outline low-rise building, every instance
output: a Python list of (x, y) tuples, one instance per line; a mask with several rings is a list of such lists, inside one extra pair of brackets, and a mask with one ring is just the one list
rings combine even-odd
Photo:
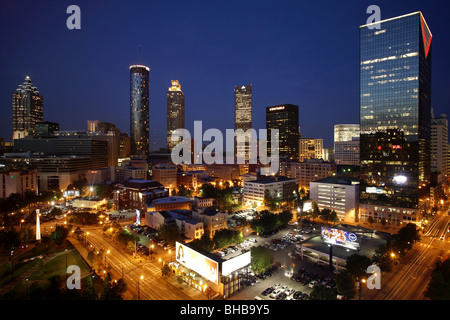
[(177, 185), (177, 166), (170, 164), (157, 164), (152, 167), (152, 171), (153, 175), (152, 179), (159, 182), (160, 183), (166, 188), (170, 189), (171, 190), (175, 189)]
[(188, 242), (196, 239), (200, 239), (204, 232), (204, 226), (203, 222), (199, 219), (192, 216), (192, 211), (178, 210), (163, 210), (161, 211), (150, 211), (145, 213), (145, 220), (147, 225), (152, 228), (158, 230), (162, 225), (169, 224), (176, 224), (182, 235)]
[(194, 197), (194, 199), (193, 204), (198, 208), (208, 208), (213, 206), (214, 204), (214, 198), (196, 197)]
[(155, 199), (163, 198), (169, 196), (169, 192), (163, 185), (156, 181), (150, 180), (127, 180), (124, 184), (118, 185), (113, 193), (114, 205), (114, 210), (129, 209), (135, 209), (143, 211), (147, 211), (147, 206)]
[(286, 177), (294, 179), (298, 179), (299, 183), (299, 187), (309, 191), (310, 182), (333, 176), (335, 176), (337, 172), (337, 165), (320, 159), (308, 159), (302, 162), (281, 162), (281, 166), (282, 168), (281, 172), (285, 172)]
[(251, 181), (245, 181), (243, 189), (243, 200), (245, 204), (250, 205), (255, 204), (259, 206), (264, 203), (264, 197), (268, 191), (272, 197), (277, 197), (281, 199), (281, 201), (288, 199), (292, 195), (294, 191), (298, 192), (298, 180), (280, 176), (276, 176), (274, 177), (264, 177), (257, 180)]
[(178, 172), (177, 175), (177, 186), (185, 186), (186, 188), (194, 190), (201, 186), (202, 173), (205, 171), (193, 171), (191, 172)]
[(155, 199), (151, 201), (151, 203), (147, 205), (146, 212), (156, 211), (179, 210), (192, 210), (192, 206), (193, 200), (185, 197), (179, 196), (170, 196), (172, 197), (167, 197)]
[(6, 198), (13, 194), (18, 194), (24, 197), (25, 191), (38, 192), (37, 173), (37, 169), (22, 170), (18, 170), (12, 169), (10, 170), (6, 170), (0, 171), (0, 198)]
[(335, 211), (340, 221), (351, 223), (358, 222), (359, 212), (359, 180), (350, 178), (344, 178), (331, 177), (315, 181), (310, 183), (310, 199), (318, 205), (319, 209), (328, 209), (332, 211)]
[(227, 214), (216, 210), (207, 209), (203, 208), (199, 208), (197, 211), (193, 211), (192, 215), (203, 222), (205, 231), (209, 232), (209, 237), (212, 239), (217, 231), (227, 229)]

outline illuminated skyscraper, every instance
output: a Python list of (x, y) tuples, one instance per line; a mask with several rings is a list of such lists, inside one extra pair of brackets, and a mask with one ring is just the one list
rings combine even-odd
[[(247, 85), (243, 86), (235, 86), (235, 130), (241, 129), (245, 132), (248, 130), (252, 129), (252, 85)], [(248, 133), (244, 133), (237, 135), (236, 140), (236, 156), (243, 154), (245, 160), (249, 160), (250, 156), (250, 144), (252, 137), (250, 130)], [(239, 138), (245, 139), (245, 143), (238, 145), (237, 143)]]
[(43, 122), (43, 97), (39, 92), (36, 87), (34, 87), (29, 76), (27, 76), (23, 84), (19, 86), (17, 90), (12, 95), (12, 117), (13, 139), (20, 139), (30, 135), (34, 135), (35, 131), (35, 122)]
[[(419, 223), (417, 214), (420, 207), (420, 200), (426, 199), (429, 192), (430, 170), (431, 83), (431, 64), (432, 54), (431, 45), (432, 35), (421, 11), (403, 16), (360, 27), (360, 120), (361, 138), (360, 142), (361, 178), (361, 203), (370, 206), (366, 209), (373, 212), (377, 221), (382, 217), (395, 224), (406, 221)], [(414, 209), (407, 212), (411, 215), (394, 216), (394, 207)], [(377, 212), (377, 206), (389, 206), (389, 212)], [(374, 28), (379, 24), (379, 28)]]
[(180, 129), (185, 129), (185, 98), (178, 80), (172, 80), (171, 83), (172, 84), (169, 88), (167, 94), (167, 146), (171, 151), (178, 143), (182, 141), (182, 136), (177, 136), (177, 142), (171, 142), (171, 136), (175, 134), (175, 130)]
[(279, 157), (287, 157), (293, 160), (297, 160), (299, 156), (299, 107), (295, 105), (285, 104), (266, 108), (266, 124), (268, 143), (268, 154), (270, 154), (271, 145), (270, 144), (271, 130), (275, 129), (279, 129)]
[(345, 142), (352, 141), (354, 137), (355, 138), (359, 138), (360, 136), (360, 125), (358, 124), (339, 124), (334, 126), (334, 142)]
[(149, 153), (149, 69), (148, 67), (141, 65), (133, 65), (129, 67), (130, 71), (130, 128), (131, 150), (131, 155), (146, 157)]

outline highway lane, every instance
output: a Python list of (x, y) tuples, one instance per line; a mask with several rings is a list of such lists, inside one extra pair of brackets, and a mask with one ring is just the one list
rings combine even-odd
[(450, 218), (447, 210), (436, 217), (427, 229), (423, 233), (421, 241), (415, 245), (415, 250), (412, 250), (406, 257), (408, 268), (399, 274), (399, 278), (394, 280), (396, 280), (395, 284), (386, 295), (383, 299), (390, 300), (420, 300), (425, 299), (424, 293), (431, 278), (432, 271), (436, 262), (441, 259), (445, 259), (449, 251), (449, 246), (448, 242), (445, 238), (447, 235), (447, 229), (450, 222)]
[[(87, 239), (97, 251), (102, 248), (106, 253), (109, 249), (111, 254), (106, 254), (106, 262), (110, 269), (111, 274), (117, 279), (122, 277), (122, 267), (124, 279), (128, 286), (128, 290), (135, 296), (138, 297), (138, 281), (140, 290), (140, 298), (144, 300), (192, 300), (189, 296), (161, 278), (161, 269), (162, 263), (157, 262), (155, 263), (144, 260), (134, 258), (118, 245), (114, 244), (112, 239), (105, 237), (101, 230), (90, 229)], [(143, 276), (142, 280), (139, 279)]]
[[(370, 300), (420, 300), (425, 299), (424, 294), (431, 278), (432, 270), (436, 262), (440, 259), (445, 259), (449, 254), (450, 245), (447, 236), (447, 229), (450, 224), (450, 220), (447, 209), (440, 212), (430, 224), (422, 233), (422, 240), (416, 243), (413, 247), (398, 263), (393, 271), (382, 275), (380, 290), (370, 290), (364, 287), (363, 290), (363, 298)], [(446, 237), (444, 240), (440, 240), (442, 236)]]

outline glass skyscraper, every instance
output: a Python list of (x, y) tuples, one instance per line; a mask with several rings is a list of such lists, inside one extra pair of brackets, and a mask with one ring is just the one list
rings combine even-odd
[(130, 129), (131, 151), (131, 155), (142, 156), (146, 157), (149, 153), (149, 69), (148, 67), (141, 65), (133, 65), (129, 67), (130, 71)]
[[(235, 94), (235, 130), (241, 129), (245, 132), (248, 130), (252, 129), (252, 85), (246, 85), (242, 86), (235, 86), (234, 92)], [(252, 137), (251, 133), (247, 134), (243, 134), (241, 139), (245, 138), (245, 144), (237, 146), (237, 138), (235, 143), (236, 147), (236, 155), (244, 154), (245, 160), (249, 160), (250, 156), (250, 144)]]
[(420, 200), (426, 198), (429, 192), (430, 172), (430, 134), (431, 112), (431, 64), (432, 54), (431, 43), (432, 35), (421, 12), (418, 12), (360, 27), (360, 124), (361, 136), (360, 140), (361, 172), (362, 181), (360, 191), (361, 203), (415, 209), (420, 208)]
[(172, 84), (169, 88), (167, 94), (167, 146), (171, 151), (178, 143), (182, 141), (183, 136), (178, 136), (176, 142), (171, 142), (171, 136), (175, 134), (175, 130), (180, 129), (185, 129), (185, 98), (178, 80), (172, 80), (171, 83)]
[(35, 131), (35, 123), (43, 121), (43, 97), (39, 92), (36, 87), (34, 87), (29, 76), (27, 76), (23, 84), (19, 86), (17, 90), (12, 95), (12, 119), (13, 139), (20, 139), (30, 135), (34, 135)]
[(271, 154), (270, 150), (271, 148), (270, 142), (271, 132), (272, 129), (279, 129), (279, 157), (286, 157), (292, 160), (297, 160), (299, 157), (299, 107), (295, 105), (286, 104), (266, 108), (266, 125), (268, 141), (268, 154)]

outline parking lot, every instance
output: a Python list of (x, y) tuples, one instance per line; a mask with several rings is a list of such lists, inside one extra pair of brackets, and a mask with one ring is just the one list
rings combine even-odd
[(315, 285), (321, 284), (335, 290), (334, 275), (326, 266), (319, 265), (308, 259), (302, 260), (296, 256), (291, 254), (295, 251), (296, 244), (317, 235), (320, 229), (317, 225), (307, 225), (303, 226), (302, 230), (296, 225), (290, 225), (288, 227), (266, 237), (253, 236), (256, 241), (255, 245), (263, 245), (272, 250), (275, 263), (280, 266), (274, 271), (268, 272), (264, 275), (258, 275), (245, 287), (238, 293), (228, 299), (233, 300), (252, 300), (256, 299), (267, 300), (303, 300), (308, 298)]

